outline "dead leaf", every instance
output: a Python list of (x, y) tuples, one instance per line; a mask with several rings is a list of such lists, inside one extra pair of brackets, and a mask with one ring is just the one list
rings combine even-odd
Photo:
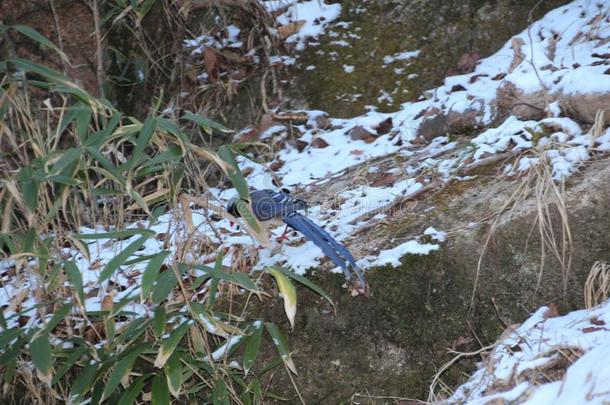
[(329, 144), (322, 138), (318, 137), (314, 139), (311, 144), (313, 148), (325, 148), (329, 146)]
[(543, 318), (546, 319), (553, 318), (559, 316), (558, 308), (557, 308), (556, 304), (552, 303), (548, 305), (549, 309), (543, 314)]
[(284, 39), (296, 33), (305, 25), (306, 21), (304, 20), (299, 20), (279, 27), (278, 30), (278, 35), (280, 39)]
[[(170, 189), (168, 188), (161, 188), (154, 192), (143, 197), (144, 200), (147, 204), (152, 202), (163, 197), (164, 196), (170, 193)], [(140, 205), (139, 205), (135, 202), (128, 207), (127, 206), (127, 210), (130, 210), (141, 209)]]
[(30, 290), (29, 288), (26, 288), (22, 290), (15, 296), (14, 296), (10, 303), (9, 308), (11, 311), (15, 312), (19, 312), (18, 308), (19, 308), (22, 302), (29, 296)]
[(243, 176), (246, 177), (250, 175), (254, 170), (254, 168), (252, 167), (247, 167), (242, 170), (241, 171)]
[(270, 114), (263, 114), (263, 115), (260, 120), (257, 130), (258, 134), (261, 134), (273, 125), (273, 116)]
[(590, 322), (594, 325), (601, 326), (605, 325), (605, 323), (604, 321), (599, 319), (596, 317), (595, 317), (590, 320)]
[(219, 77), (218, 66), (218, 60), (216, 50), (207, 46), (204, 50), (204, 62), (208, 76), (210, 81), (214, 82), (218, 81)]
[(285, 162), (282, 160), (278, 158), (278, 159), (271, 163), (269, 167), (271, 170), (276, 171), (280, 169), (284, 164)]
[(352, 140), (361, 140), (367, 143), (372, 143), (377, 139), (376, 135), (370, 132), (361, 126), (356, 126), (349, 130), (348, 134)]
[(397, 178), (397, 174), (389, 173), (383, 173), (383, 174), (374, 180), (370, 185), (373, 187), (386, 187), (394, 185), (395, 182)]
[(606, 330), (606, 328), (598, 327), (586, 327), (582, 329), (583, 334), (584, 333), (590, 333), (598, 331)]
[(298, 151), (301, 152), (305, 149), (305, 147), (309, 145), (308, 143), (299, 139), (298, 138), (295, 142), (295, 145)]
[(105, 311), (112, 312), (113, 308), (113, 298), (111, 294), (106, 294), (108, 295), (105, 295), (102, 301), (101, 306), (102, 310)]
[(393, 126), (392, 118), (390, 117), (378, 124), (376, 128), (375, 129), (378, 135), (383, 135), (389, 133)]

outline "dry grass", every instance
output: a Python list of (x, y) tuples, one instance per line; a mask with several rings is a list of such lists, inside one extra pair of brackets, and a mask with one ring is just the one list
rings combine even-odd
[(610, 296), (610, 266), (608, 263), (597, 261), (591, 268), (584, 286), (584, 296), (586, 308), (590, 309), (608, 300)]
[[(534, 203), (535, 217), (525, 247), (526, 248), (532, 233), (537, 230), (540, 241), (540, 257), (538, 278), (534, 291), (535, 296), (541, 284), (548, 257), (552, 257), (558, 264), (561, 270), (563, 295), (566, 297), (571, 266), (573, 245), (566, 202), (565, 184), (556, 182), (553, 178), (551, 165), (543, 149), (534, 149), (533, 154), (539, 159), (539, 163), (535, 165), (517, 181), (515, 189), (501, 207), (495, 210), (477, 265), (474, 287), (471, 298), (470, 310), (473, 311), (476, 292), (486, 252), (495, 234), (506, 219), (512, 216), (522, 214), (524, 208), (529, 209), (530, 204)], [(518, 157), (513, 167), (518, 167)], [(558, 220), (553, 219), (558, 216)]]

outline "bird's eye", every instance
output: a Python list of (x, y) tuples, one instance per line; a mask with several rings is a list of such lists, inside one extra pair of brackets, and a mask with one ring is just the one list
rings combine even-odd
[(290, 190), (286, 188), (281, 188), (281, 192), (285, 193), (286, 194), (290, 194)]

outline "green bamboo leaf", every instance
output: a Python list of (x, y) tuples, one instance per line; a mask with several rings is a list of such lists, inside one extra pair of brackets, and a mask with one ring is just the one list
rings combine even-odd
[(178, 162), (183, 155), (182, 149), (178, 147), (172, 147), (168, 149), (168, 150), (158, 154), (154, 157), (146, 160), (141, 163), (141, 168), (144, 168), (153, 166), (170, 161), (171, 162)]
[(16, 374), (17, 366), (17, 361), (18, 360), (14, 359), (7, 363), (3, 363), (3, 371), (2, 376), (3, 380), (7, 387), (14, 383), (14, 379)]
[(148, 214), (150, 215), (151, 213), (147, 203), (145, 199), (136, 191), (132, 188), (131, 181), (131, 176), (127, 179), (126, 186), (126, 191), (129, 196), (135, 201), (138, 206)]
[(132, 153), (131, 158), (125, 165), (126, 169), (131, 169), (135, 167), (140, 161), (142, 157), (144, 150), (148, 146), (156, 128), (156, 121), (154, 117), (148, 117), (145, 121), (143, 125), (139, 135), (135, 142), (135, 147)]
[(17, 358), (21, 353), (22, 347), (26, 344), (28, 340), (26, 336), (22, 336), (18, 338), (16, 342), (10, 345), (8, 350), (4, 351), (0, 351), (0, 364), (7, 364)]
[(94, 98), (90, 95), (84, 90), (79, 87), (76, 83), (72, 82), (65, 83), (54, 83), (50, 86), (50, 90), (54, 92), (70, 95), (87, 104), (93, 106), (97, 106), (98, 100)]
[(70, 124), (71, 122), (75, 120), (77, 115), (80, 110), (85, 109), (89, 109), (90, 107), (82, 103), (76, 103), (78, 104), (65, 108), (58, 127), (56, 132), (58, 134), (62, 134)]
[(218, 269), (203, 265), (195, 265), (194, 267), (207, 273), (197, 279), (194, 285), (199, 284), (209, 277), (214, 278), (236, 284), (250, 291), (257, 293), (261, 292), (256, 286), (249, 276), (244, 273), (238, 272), (226, 272)]
[(118, 405), (132, 405), (140, 394), (141, 394), (146, 380), (151, 376), (149, 375), (144, 375), (137, 378), (128, 388), (122, 395), (119, 400)]
[(316, 293), (325, 299), (335, 308), (335, 305), (330, 296), (321, 288), (306, 278), (294, 272), (284, 268), (277, 266), (269, 266), (277, 272), (279, 272), (292, 279), (302, 284)]
[(70, 148), (65, 150), (61, 157), (54, 163), (51, 169), (51, 173), (59, 173), (68, 166), (75, 161), (82, 155), (82, 151), (78, 148)]
[(88, 363), (79, 373), (71, 388), (71, 399), (73, 403), (78, 403), (86, 392), (90, 391), (93, 384), (97, 375), (98, 368), (98, 364), (92, 360), (92, 362)]
[(184, 322), (170, 333), (168, 337), (163, 342), (154, 363), (155, 367), (160, 368), (164, 366), (168, 359), (172, 354), (192, 323), (193, 321), (189, 320)]
[(275, 278), (284, 302), (284, 309), (292, 328), (294, 329), (294, 324), (297, 307), (297, 293), (295, 287), (287, 276), (273, 267), (269, 267), (264, 270), (271, 274)]
[(51, 49), (58, 54), (65, 63), (70, 64), (69, 60), (65, 53), (63, 52), (51, 41), (34, 29), (28, 26), (22, 25), (13, 25), (11, 28), (17, 31), (42, 45), (43, 46)]
[(57, 71), (40, 64), (35, 63), (29, 60), (20, 58), (12, 58), (7, 61), (13, 64), (17, 68), (43, 76), (45, 79), (61, 83), (70, 82), (69, 79), (58, 72)]
[(54, 312), (53, 316), (52, 316), (50, 321), (46, 324), (44, 326), (40, 334), (46, 334), (51, 333), (56, 326), (62, 321), (64, 320), (71, 310), (73, 306), (71, 303), (65, 303), (61, 308)]
[(229, 405), (230, 403), (229, 398), (229, 394), (225, 383), (223, 379), (219, 378), (215, 382), (214, 386), (212, 390), (212, 401), (214, 405)]
[(81, 143), (84, 143), (88, 136), (88, 130), (92, 115), (92, 110), (89, 108), (86, 108), (79, 110), (76, 116), (76, 132), (79, 139)]
[(228, 133), (234, 132), (220, 124), (196, 114), (190, 112), (186, 112), (181, 118), (182, 119), (188, 120), (195, 123), (204, 129), (206, 132), (211, 133), (213, 128), (221, 132)]
[(141, 355), (143, 351), (147, 349), (149, 345), (145, 344), (133, 350), (122, 358), (118, 362), (110, 374), (104, 388), (101, 400), (102, 402), (109, 397), (119, 385), (122, 380), (128, 376), (132, 369), (137, 357)]
[(94, 148), (98, 149), (105, 143), (110, 140), (111, 136), (120, 122), (122, 116), (120, 112), (113, 111), (111, 118), (103, 129), (89, 134), (85, 143), (85, 146)]
[(82, 234), (75, 235), (76, 238), (86, 240), (114, 239), (122, 240), (135, 235), (139, 235), (151, 237), (151, 236), (156, 235), (154, 231), (147, 229), (133, 228), (115, 231), (102, 233), (98, 233)]
[(263, 328), (263, 324), (260, 320), (253, 323), (253, 329), (252, 333), (248, 338), (244, 353), (243, 364), (244, 372), (246, 376), (254, 364), (258, 355), (260, 348), (262, 334)]
[(167, 380), (167, 384), (170, 392), (176, 399), (179, 399), (181, 391), (181, 387), (183, 382), (183, 368), (180, 359), (176, 356), (171, 356), (165, 365), (164, 368), (165, 375)]
[(176, 139), (180, 145), (181, 149), (184, 151), (188, 150), (188, 146), (190, 145), (190, 141), (188, 135), (181, 131), (174, 121), (164, 118), (157, 118), (157, 123), (159, 128), (169, 134), (173, 135)]
[(84, 258), (90, 261), (91, 257), (89, 249), (87, 244), (82, 240), (77, 238), (73, 235), (68, 235), (68, 238), (73, 245), (80, 253)]
[(274, 324), (269, 322), (265, 322), (265, 326), (271, 338), (279, 353), (282, 360), (286, 365), (289, 369), (292, 372), (296, 375), (298, 374), (295, 366), (291, 358), (291, 354), (286, 340), (281, 332), (278, 327)]
[(153, 330), (156, 336), (161, 337), (165, 330), (167, 315), (166, 310), (164, 306), (159, 306), (154, 309), (153, 324)]
[(120, 266), (132, 256), (143, 245), (149, 237), (148, 234), (140, 237), (129, 245), (122, 251), (117, 255), (112, 258), (106, 265), (100, 274), (98, 281), (101, 283), (102, 282), (110, 278)]
[(7, 329), (0, 332), (0, 348), (4, 347), (6, 345), (24, 333), (24, 329), (18, 327), (14, 327), (16, 328)]
[(30, 343), (30, 354), (39, 378), (47, 385), (51, 387), (52, 375), (52, 351), (48, 333), (34, 333), (35, 338)]
[(233, 185), (238, 192), (241, 198), (249, 202), (249, 196), (248, 185), (239, 168), (231, 150), (228, 146), (224, 145), (219, 148), (218, 153), (219, 157), (228, 164), (227, 173)]
[(114, 164), (101, 153), (100, 151), (93, 147), (85, 147), (85, 150), (96, 160), (102, 165), (104, 169), (108, 171), (113, 179), (123, 186), (127, 185), (126, 184), (126, 180), (125, 178)]
[(52, 381), (52, 385), (55, 385), (69, 370), (73, 368), (83, 355), (88, 351), (88, 347), (83, 345), (83, 346), (76, 347), (70, 351), (70, 353), (68, 357), (63, 364), (59, 369), (55, 375)]
[(163, 376), (159, 375), (155, 375), (152, 382), (152, 396), (151, 400), (152, 405), (170, 405), (170, 395), (166, 380)]
[(196, 354), (201, 355), (206, 352), (206, 343), (204, 339), (203, 334), (200, 330), (197, 325), (192, 325), (189, 330), (189, 334), (192, 345)]
[(125, 344), (127, 346), (129, 341), (135, 341), (145, 332), (146, 332), (151, 322), (151, 320), (143, 317), (139, 317), (129, 323), (126, 329), (121, 330), (121, 332), (116, 339), (117, 345)]
[[(77, 186), (82, 183), (77, 180), (71, 177), (70, 177), (63, 175), (50, 175), (45, 178), (47, 181), (63, 185), (70, 186)], [(61, 194), (61, 190), (60, 192), (57, 194)]]
[(250, 387), (250, 391), (252, 392), (254, 400), (253, 403), (258, 405), (259, 404), (263, 404), (263, 399), (262, 388), (260, 383), (258, 379), (256, 379), (251, 382)]
[(148, 297), (165, 259), (171, 253), (168, 251), (163, 251), (156, 254), (151, 257), (146, 267), (142, 276), (141, 287), (141, 296), (143, 300)]
[(138, 12), (140, 20), (144, 18), (152, 8), (153, 7), (157, 0), (144, 0), (144, 1), (140, 6), (138, 10)]
[[(216, 298), (216, 293), (217, 295), (220, 280), (217, 278), (212, 278), (212, 279), (209, 285), (209, 291), (208, 298), (206, 304), (209, 309), (213, 308)], [(217, 252), (217, 254), (214, 265), (214, 271), (218, 272), (222, 271), (222, 264), (224, 257), (224, 253), (222, 249)]]
[[(176, 286), (178, 282), (175, 272), (174, 268), (169, 268), (159, 274), (154, 285), (151, 299), (152, 303), (157, 305), (167, 298)], [(180, 276), (189, 268), (183, 264), (178, 264), (177, 269)]]
[(64, 261), (63, 263), (66, 274), (69, 282), (77, 293), (80, 300), (83, 305), (85, 301), (83, 285), (82, 273), (74, 263), (70, 261)]
[(216, 318), (204, 305), (197, 302), (194, 302), (190, 305), (196, 320), (201, 324), (208, 333), (227, 338), (232, 335), (242, 335), (243, 333), (240, 329), (234, 326), (224, 323)]
[(34, 169), (30, 166), (26, 166), (21, 169), (19, 173), (19, 177), (22, 191), (22, 196), (27, 208), (32, 213), (36, 211), (38, 199), (39, 183), (34, 177)]

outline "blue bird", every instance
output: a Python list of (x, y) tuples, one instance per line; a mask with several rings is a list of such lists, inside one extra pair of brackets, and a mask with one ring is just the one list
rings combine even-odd
[[(354, 283), (354, 291), (359, 294), (368, 294), (368, 288), (362, 271), (351, 254), (345, 246), (338, 242), (326, 231), (298, 211), (307, 209), (308, 205), (305, 201), (294, 197), (284, 192), (278, 192), (268, 189), (250, 191), (251, 206), (254, 214), (264, 227), (276, 227), (284, 223), (288, 226), (300, 232), (322, 250), (322, 252), (341, 268), (347, 280)], [(238, 197), (234, 197), (229, 201), (227, 209), (228, 213), (236, 217), (240, 217), (236, 204)], [(358, 280), (353, 280), (355, 274)]]

